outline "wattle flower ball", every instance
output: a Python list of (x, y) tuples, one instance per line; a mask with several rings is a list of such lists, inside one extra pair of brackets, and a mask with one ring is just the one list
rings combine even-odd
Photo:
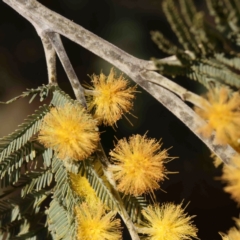
[(187, 215), (184, 210), (181, 206), (181, 204), (177, 205), (171, 203), (167, 203), (160, 206), (158, 205), (153, 206), (149, 206), (142, 211), (142, 213), (145, 219), (140, 228), (140, 232), (147, 235), (146, 239), (149, 240), (189, 240), (193, 238), (197, 239), (197, 229), (192, 223), (192, 217)]
[(121, 192), (127, 194), (131, 194), (135, 196), (138, 196), (144, 193), (150, 192), (153, 193), (153, 190), (160, 188), (158, 182), (162, 181), (165, 177), (166, 173), (164, 165), (164, 161), (169, 158), (166, 150), (160, 150), (161, 144), (154, 139), (149, 139), (145, 136), (135, 135), (131, 137), (128, 142), (125, 138), (120, 140), (114, 150), (110, 152), (111, 159), (114, 164), (109, 167), (109, 170), (112, 171), (114, 179), (117, 183), (117, 189)]
[(227, 87), (223, 87), (219, 89), (217, 88), (209, 91), (206, 97), (210, 104), (208, 105), (203, 103), (203, 109), (195, 108), (196, 112), (204, 119), (208, 122), (208, 123), (198, 130), (205, 136), (209, 138), (215, 129), (216, 134), (215, 135), (215, 142), (219, 144), (231, 144), (233, 147), (237, 145), (239, 138), (240, 140), (240, 96), (238, 92), (231, 94), (230, 89), (226, 88)]
[(77, 103), (73, 104), (67, 104), (62, 107), (56, 107), (52, 108), (48, 114), (44, 117), (42, 125), (40, 130), (38, 139), (45, 147), (54, 149), (56, 152), (59, 159), (83, 160), (95, 151), (97, 146), (100, 139), (98, 129), (95, 120), (86, 111), (80, 104)]
[(115, 124), (123, 115), (131, 110), (133, 104), (134, 94), (136, 91), (136, 87), (130, 87), (128, 82), (121, 74), (118, 78), (112, 68), (110, 74), (106, 77), (102, 72), (99, 76), (95, 75), (91, 76), (93, 87), (88, 87), (92, 90), (86, 93), (88, 101), (88, 109), (93, 112), (93, 116), (101, 123), (105, 125), (111, 126)]
[(77, 231), (77, 240), (121, 240), (122, 238), (121, 228), (121, 224), (120, 219), (115, 218), (116, 213), (112, 212), (106, 212), (104, 205), (100, 203), (96, 203), (96, 205), (93, 209), (88, 203), (84, 202), (82, 204), (76, 207)]

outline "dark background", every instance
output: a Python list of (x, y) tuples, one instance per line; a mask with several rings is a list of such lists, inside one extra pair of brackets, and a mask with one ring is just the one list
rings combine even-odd
[[(222, 189), (223, 185), (216, 178), (221, 175), (221, 168), (215, 169), (209, 156), (210, 152), (200, 140), (191, 132), (174, 116), (158, 102), (143, 90), (139, 88), (137, 89), (142, 92), (137, 94), (133, 112), (138, 118), (127, 116), (133, 123), (133, 127), (124, 118), (118, 122), (118, 127), (115, 132), (111, 127), (101, 127), (101, 136), (103, 145), (107, 153), (113, 146), (114, 136), (119, 139), (138, 133), (144, 135), (147, 131), (147, 136), (163, 140), (163, 148), (171, 148), (168, 155), (179, 157), (166, 165), (169, 172), (180, 172), (176, 174), (169, 174), (167, 179), (161, 185), (162, 191), (155, 192), (159, 203), (172, 202), (178, 204), (183, 201), (183, 206), (189, 203), (186, 210), (190, 215), (196, 215), (193, 222), (199, 230), (198, 235), (201, 240), (220, 240), (219, 231), (225, 232), (235, 224), (231, 217), (238, 217), (239, 213), (236, 205)], [(41, 0), (44, 5), (70, 19), (136, 57), (148, 60), (152, 57), (161, 58), (166, 56), (160, 51), (151, 40), (149, 32), (153, 30), (160, 30), (173, 41), (177, 40), (172, 32), (161, 9), (161, 0), (132, 0), (54, 0), (50, 1)], [(0, 101), (5, 101), (19, 94), (27, 88), (35, 88), (48, 82), (45, 59), (41, 41), (30, 23), (7, 5), (0, 0)], [(75, 43), (63, 38), (63, 42), (75, 70), (81, 82), (90, 81), (87, 75), (98, 74), (102, 71), (106, 75), (110, 72), (111, 65)], [(32, 113), (38, 105), (37, 99), (30, 106), (27, 100), (21, 100), (10, 105), (0, 105), (0, 137), (12, 132), (23, 120), (28, 114)], [(58, 60), (57, 67), (59, 85), (73, 97), (73, 93), (67, 78)], [(187, 79), (177, 78), (173, 80), (193, 91), (199, 93), (204, 89), (197, 83)], [(206, 10), (205, 5), (201, 4), (197, 6), (201, 10)], [(126, 232), (123, 239), (131, 239)]]

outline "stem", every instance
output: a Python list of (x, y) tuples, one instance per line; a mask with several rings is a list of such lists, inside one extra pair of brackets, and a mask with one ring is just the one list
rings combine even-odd
[(118, 203), (119, 209), (120, 207), (120, 211), (119, 213), (123, 220), (125, 224), (128, 229), (131, 236), (132, 240), (140, 240), (140, 239), (137, 233), (138, 232), (137, 229), (133, 223), (127, 212), (125, 208), (122, 200), (120, 196), (118, 191), (116, 189), (116, 184), (112, 174), (112, 172), (108, 171), (108, 166), (109, 168), (110, 163), (107, 157), (101, 144), (99, 146), (100, 152), (97, 152), (97, 154), (102, 164), (104, 173), (107, 179), (113, 188), (112, 190), (115, 197), (115, 199)]
[(51, 43), (47, 37), (42, 34), (41, 37), (42, 42), (44, 49), (46, 59), (48, 75), (48, 80), (49, 84), (57, 84), (56, 64), (56, 53)]
[(200, 96), (189, 91), (181, 86), (170, 80), (165, 78), (165, 77), (160, 75), (155, 72), (149, 71), (145, 71), (147, 72), (142, 73), (142, 76), (149, 82), (156, 84), (165, 88), (178, 95), (183, 101), (187, 101), (190, 102), (196, 106), (203, 109), (204, 104), (206, 105), (210, 105), (208, 101)]
[(87, 108), (86, 100), (84, 94), (84, 90), (80, 83), (67, 55), (63, 45), (60, 37), (59, 34), (58, 34), (51, 32), (47, 32), (46, 34), (49, 38), (50, 41), (54, 47), (66, 73), (71, 84), (73, 90), (76, 97), (85, 108)]

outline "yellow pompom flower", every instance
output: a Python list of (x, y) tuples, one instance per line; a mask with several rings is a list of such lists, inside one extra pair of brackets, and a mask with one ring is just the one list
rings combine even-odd
[(127, 194), (131, 194), (135, 196), (138, 196), (144, 193), (151, 192), (155, 189), (160, 188), (158, 182), (162, 181), (165, 177), (165, 173), (164, 161), (169, 158), (166, 150), (160, 150), (161, 144), (154, 139), (147, 139), (145, 135), (143, 136), (137, 135), (133, 135), (128, 142), (125, 138), (119, 141), (117, 145), (114, 150), (110, 152), (111, 160), (115, 163), (109, 167), (109, 170), (112, 171), (114, 179), (117, 183), (117, 189), (121, 192)]
[(86, 111), (80, 104), (76, 103), (74, 104), (66, 104), (61, 107), (56, 107), (52, 108), (48, 114), (44, 117), (40, 131), (38, 139), (44, 146), (48, 148), (52, 148), (56, 151), (58, 158), (63, 159), (83, 160), (95, 151), (96, 148), (99, 141), (99, 133), (96, 125), (96, 121)]
[(111, 211), (107, 213), (103, 205), (98, 203), (96, 207), (93, 208), (85, 202), (80, 205), (81, 206), (76, 207), (77, 229), (77, 239), (80, 240), (118, 240), (122, 239), (121, 234), (121, 224), (119, 219), (114, 219), (116, 214)]
[(210, 104), (203, 102), (203, 109), (195, 108), (196, 112), (204, 119), (207, 121), (207, 124), (198, 130), (205, 136), (209, 138), (212, 133), (214, 129), (216, 132), (215, 141), (219, 144), (230, 144), (234, 146), (237, 145), (238, 139), (240, 139), (240, 95), (236, 92), (231, 95), (229, 89), (223, 86), (222, 88), (209, 91), (207, 95), (207, 99)]
[(227, 234), (221, 233), (220, 231), (219, 235), (220, 234), (222, 238), (222, 240), (239, 240), (240, 238), (240, 219), (234, 219), (236, 223), (237, 227), (238, 228), (234, 227), (230, 228), (230, 229)]
[(147, 240), (185, 240), (194, 238), (197, 239), (197, 228), (193, 225), (191, 221), (192, 217), (187, 215), (181, 207), (181, 205), (175, 205), (171, 203), (168, 203), (161, 206), (157, 205), (153, 206), (149, 206), (141, 211), (145, 219), (145, 222), (142, 222), (141, 226), (138, 231), (147, 235)]
[(88, 102), (88, 109), (93, 112), (94, 118), (98, 119), (99, 123), (103, 123), (105, 125), (112, 126), (121, 118), (123, 114), (128, 113), (132, 107), (132, 103), (134, 98), (134, 92), (136, 92), (136, 87), (129, 87), (129, 82), (121, 75), (120, 77), (116, 77), (113, 69), (111, 69), (110, 73), (107, 77), (102, 73), (98, 76), (99, 75), (94, 75), (91, 77), (93, 85), (93, 87), (91, 87), (91, 91), (86, 91)]
[(238, 155), (236, 155), (232, 160), (232, 164), (234, 165), (224, 165), (223, 171), (223, 175), (221, 177), (222, 180), (227, 183), (227, 185), (224, 189), (225, 191), (229, 193), (234, 200), (240, 205), (240, 156)]

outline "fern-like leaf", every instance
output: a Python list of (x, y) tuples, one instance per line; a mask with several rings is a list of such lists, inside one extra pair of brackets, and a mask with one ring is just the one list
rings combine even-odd
[(26, 174), (26, 175), (30, 180), (29, 184), (28, 184), (24, 187), (22, 189), (21, 197), (26, 197), (26, 195), (30, 193), (34, 190), (38, 192), (39, 191), (48, 186), (52, 183), (53, 178), (53, 174), (51, 170), (52, 169), (48, 169), (40, 172), (31, 172)]
[(53, 199), (47, 212), (48, 216), (48, 226), (54, 239), (74, 239), (75, 233), (75, 211), (74, 213), (76, 202), (77, 204), (78, 198), (74, 194), (72, 189), (71, 189), (69, 176), (67, 171), (62, 161), (54, 157), (52, 164), (52, 172), (55, 173), (55, 177), (56, 185), (54, 189)]
[[(34, 159), (36, 155), (36, 152), (32, 142), (27, 142), (27, 144), (26, 144), (17, 151), (13, 153), (4, 159), (0, 164), (0, 178), (2, 179), (6, 176), (7, 178), (6, 174), (8, 175), (9, 181), (6, 181), (6, 178), (1, 185), (3, 187), (7, 187), (9, 183), (13, 183), (17, 182), (17, 181), (20, 176), (21, 171), (21, 167), (24, 162), (27, 162)], [(14, 181), (12, 181), (15, 174), (17, 178), (14, 178)]]
[(192, 27), (192, 23), (194, 18), (197, 13), (196, 7), (195, 6), (192, 0), (181, 0), (179, 1), (182, 14), (183, 18), (184, 16), (185, 21), (188, 26), (188, 27)]
[(185, 52), (183, 50), (179, 50), (179, 48), (167, 39), (163, 34), (158, 31), (151, 31), (150, 33), (153, 41), (158, 47), (161, 50), (165, 53), (166, 53), (170, 55), (176, 55), (179, 51), (183, 53)]
[(225, 34), (229, 32), (229, 27), (227, 21), (227, 14), (226, 10), (222, 1), (214, 0), (208, 0), (210, 1), (206, 1), (209, 12), (214, 18), (217, 29), (222, 33), (226, 33)]
[(54, 174), (55, 172), (55, 178), (56, 184), (54, 194), (54, 198), (58, 199), (59, 203), (67, 209), (67, 211), (71, 212), (71, 214), (74, 210), (75, 201), (76, 201), (74, 197), (73, 192), (70, 186), (70, 180), (68, 174), (68, 173), (61, 160), (54, 158), (53, 161), (52, 170)]
[(65, 105), (67, 103), (72, 103), (75, 101), (72, 98), (58, 87), (56, 87), (54, 92), (53, 93), (53, 97), (51, 101), (51, 104), (58, 107), (61, 106)]
[(50, 167), (52, 163), (53, 155), (54, 157), (53, 153), (54, 153), (52, 149), (50, 148), (46, 148), (48, 149), (45, 149), (42, 155), (43, 157), (44, 166), (46, 167)]
[(141, 196), (136, 197), (132, 196), (122, 195), (123, 202), (126, 209), (132, 221), (135, 222), (140, 223), (142, 219), (142, 215), (141, 213), (142, 209), (148, 205), (147, 201), (146, 201), (145, 197)]
[(186, 76), (191, 79), (194, 80), (198, 81), (200, 83), (204, 86), (207, 88), (205, 89), (211, 89), (212, 86), (216, 86), (220, 85), (216, 80), (216, 79), (210, 77), (202, 74), (201, 73), (190, 70), (187, 70), (186, 72)]
[(102, 172), (101, 176), (99, 175), (99, 171), (98, 169), (98, 173), (94, 170), (92, 166), (86, 166), (88, 174), (86, 176), (90, 184), (95, 191), (96, 194), (102, 202), (108, 206), (108, 207), (114, 211), (118, 208), (118, 205), (112, 193), (110, 188), (109, 187), (108, 188), (109, 184)]
[(34, 217), (33, 216), (41, 212), (39, 207), (40, 205), (48, 196), (44, 190), (40, 192), (27, 195), (25, 199), (17, 198), (18, 197), (13, 198), (3, 201), (0, 202), (0, 229), (3, 231), (8, 231), (9, 227), (16, 224), (19, 225), (21, 221), (29, 217), (30, 216)]
[(178, 38), (179, 41), (184, 48), (185, 50), (189, 50), (199, 55), (200, 53), (199, 47), (198, 47), (197, 43), (189, 31), (189, 30), (186, 24), (183, 20), (183, 18), (180, 14), (178, 10), (174, 1), (172, 0), (167, 0), (163, 2), (163, 10), (170, 24), (172, 29), (175, 33)]
[[(2, 233), (1, 234), (5, 237), (2, 239), (21, 240), (36, 240), (40, 238), (38, 237), (43, 237), (40, 239), (48, 239), (50, 240), (52, 238), (48, 238), (49, 234), (46, 227), (44, 227), (45, 218), (44, 213), (39, 213), (29, 219), (29, 217), (28, 216), (19, 220), (13, 222), (7, 225), (5, 229), (2, 229)], [(4, 232), (3, 230), (5, 230), (5, 234)]]
[(69, 218), (69, 214), (67, 210), (55, 199), (53, 199), (47, 212), (48, 214), (48, 227), (49, 231), (51, 231), (53, 238), (54, 239), (64, 239), (69, 240), (74, 239), (75, 231), (75, 223), (71, 220), (74, 220)]
[(20, 226), (20, 230), (21, 232), (25, 230), (26, 231), (28, 232), (24, 233), (21, 233), (14, 237), (11, 237), (11, 240), (37, 240), (41, 239), (48, 240), (53, 240), (53, 239), (49, 233), (48, 228), (40, 225), (41, 226), (36, 226), (33, 230), (31, 225), (31, 229), (27, 229), (29, 222), (27, 221), (26, 221)]
[(233, 68), (237, 70), (240, 70), (240, 56), (232, 56), (228, 57), (223, 53), (216, 53), (214, 56), (216, 59), (217, 60), (221, 63), (227, 66), (228, 67)]
[(45, 85), (41, 86), (36, 89), (28, 89), (20, 95), (14, 98), (9, 100), (6, 102), (0, 102), (2, 104), (8, 104), (13, 102), (19, 99), (27, 97), (32, 96), (29, 102), (30, 103), (34, 100), (37, 95), (39, 95), (40, 99), (40, 103), (41, 102), (47, 98), (49, 94), (49, 91), (55, 88), (53, 85)]
[(213, 60), (215, 59), (210, 59), (212, 60), (204, 60), (196, 62), (197, 63), (190, 67), (193, 71), (209, 78), (215, 79), (216, 82), (223, 83), (239, 88), (240, 86), (240, 82), (239, 75), (230, 70), (221, 64), (218, 63)]
[(30, 140), (33, 135), (37, 133), (41, 124), (42, 118), (47, 114), (49, 110), (48, 106), (44, 105), (39, 108), (39, 110), (35, 111), (35, 113), (31, 115), (25, 120), (23, 124), (19, 125), (18, 129), (14, 132), (11, 134), (0, 139), (0, 162), (5, 158), (14, 152), (18, 150), (23, 146)]

